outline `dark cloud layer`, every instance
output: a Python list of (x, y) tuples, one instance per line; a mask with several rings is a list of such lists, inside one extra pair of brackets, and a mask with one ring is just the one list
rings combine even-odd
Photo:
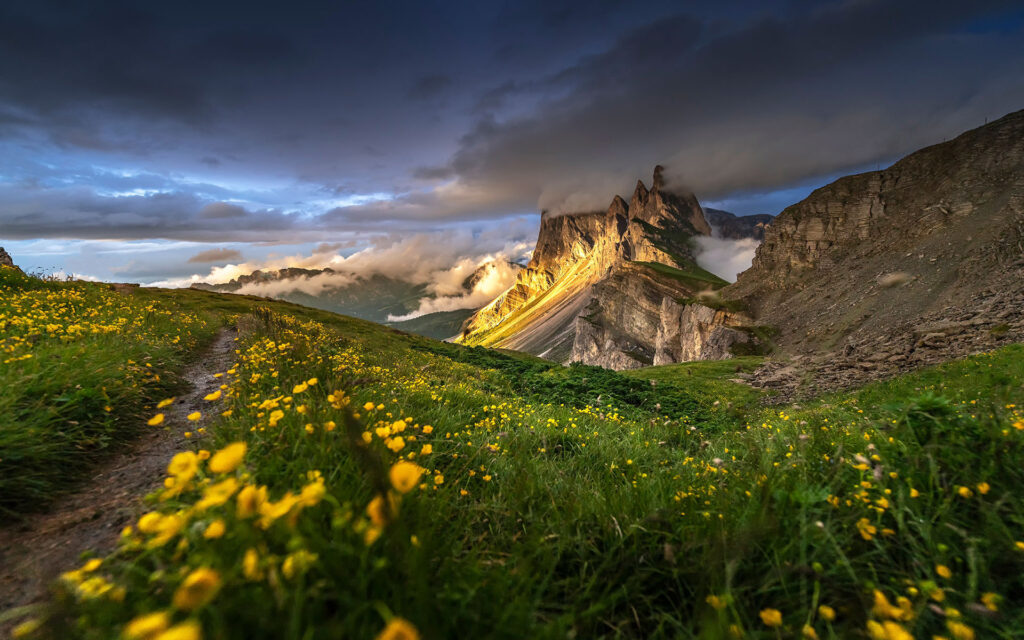
[(13, 0), (0, 4), (0, 238), (171, 239), (217, 243), (299, 241), (318, 242), (337, 233), (414, 232), (533, 212), (539, 208), (599, 208), (662, 162), (673, 180), (707, 198), (756, 204), (756, 196), (884, 161), (1024, 107), (1024, 9), (1009, 1), (947, 2), (856, 0), (761, 2), (628, 2), (613, 0), (534, 0), (512, 3), (383, 0), (363, 3), (152, 3)]
[(239, 262), (243, 261), (244, 257), (240, 251), (233, 249), (221, 248), (219, 249), (212, 249), (201, 251), (197, 253), (188, 259), (188, 263), (211, 264), (216, 263)]

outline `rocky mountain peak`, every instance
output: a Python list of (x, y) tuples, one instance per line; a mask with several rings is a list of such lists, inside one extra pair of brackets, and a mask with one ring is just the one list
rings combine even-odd
[(0, 266), (5, 266), (15, 268), (17, 268), (13, 261), (12, 257), (0, 246)]
[[(698, 235), (710, 235), (711, 230), (693, 193), (675, 193), (664, 190), (661, 166), (655, 168), (651, 191), (639, 180), (629, 203), (617, 194), (606, 210), (557, 215), (547, 212), (543, 213), (537, 244), (529, 265), (518, 273), (515, 285), (468, 320), (462, 336), (463, 341), (475, 343), (521, 309), (528, 308), (528, 314), (518, 314), (518, 322), (525, 326), (549, 314), (568, 320), (571, 313), (582, 311), (582, 292), (633, 262), (657, 263), (671, 267), (689, 268), (695, 265), (691, 240)], [(512, 331), (508, 322), (501, 330)]]
[(632, 197), (630, 205), (634, 207), (638, 205), (642, 206), (649, 196), (650, 193), (644, 184), (642, 180), (638, 180), (637, 184)]
[(657, 165), (654, 169), (652, 181), (652, 190), (656, 191), (660, 191), (663, 186), (663, 177), (664, 169), (661, 165)]

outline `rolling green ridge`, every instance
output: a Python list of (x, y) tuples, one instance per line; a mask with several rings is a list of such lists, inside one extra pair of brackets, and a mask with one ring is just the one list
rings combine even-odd
[(477, 309), (460, 309), (451, 311), (430, 313), (419, 317), (404, 321), (388, 322), (388, 326), (411, 333), (435, 339), (442, 340), (458, 335), (463, 324)]

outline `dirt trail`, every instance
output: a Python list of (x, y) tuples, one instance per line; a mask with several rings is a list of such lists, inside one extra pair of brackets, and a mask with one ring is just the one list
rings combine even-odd
[[(32, 515), (14, 525), (0, 528), (0, 612), (39, 601), (45, 596), (47, 587), (61, 572), (77, 567), (79, 555), (88, 549), (102, 554), (113, 549), (121, 529), (135, 520), (143, 508), (142, 497), (160, 486), (166, 466), (174, 454), (191, 446), (183, 433), (201, 426), (208, 420), (211, 405), (202, 399), (225, 382), (225, 378), (215, 378), (213, 374), (225, 372), (233, 363), (236, 331), (224, 328), (210, 347), (183, 375), (193, 389), (164, 410), (166, 418), (163, 427), (141, 436), (130, 448), (115, 455), (96, 468), (91, 481), (76, 492), (59, 499), (48, 512)], [(195, 411), (202, 411), (203, 419), (197, 423), (187, 421), (186, 416)], [(5, 625), (0, 624), (0, 637), (7, 637)]]

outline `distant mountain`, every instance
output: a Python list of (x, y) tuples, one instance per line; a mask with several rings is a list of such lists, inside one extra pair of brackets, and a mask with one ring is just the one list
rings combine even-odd
[(715, 236), (727, 239), (737, 239), (751, 238), (759, 241), (763, 240), (765, 230), (775, 217), (768, 214), (759, 214), (740, 216), (723, 210), (711, 208), (704, 208), (704, 214)]
[(466, 320), (478, 310), (473, 308), (430, 313), (409, 320), (388, 322), (388, 326), (410, 333), (441, 340), (445, 340), (457, 336)]
[[(441, 339), (451, 338), (458, 334), (463, 321), (474, 312), (477, 308), (459, 309), (426, 314), (406, 321), (390, 321), (389, 318), (408, 315), (420, 308), (421, 302), (435, 297), (425, 283), (414, 283), (381, 275), (360, 276), (327, 268), (321, 269), (286, 268), (278, 270), (258, 270), (221, 284), (195, 283), (191, 288), (227, 293), (242, 293), (275, 298), (389, 325), (404, 331)], [(488, 262), (479, 267), (462, 282), (462, 290), (467, 295), (494, 267), (494, 263)], [(522, 268), (516, 263), (507, 263), (515, 269)]]
[(230, 293), (246, 293), (279, 299), (382, 323), (386, 322), (390, 315), (402, 315), (415, 311), (421, 299), (428, 296), (427, 286), (376, 274), (367, 277), (352, 276), (329, 269), (286, 268), (272, 271), (259, 270), (222, 284), (196, 283), (191, 288)]

